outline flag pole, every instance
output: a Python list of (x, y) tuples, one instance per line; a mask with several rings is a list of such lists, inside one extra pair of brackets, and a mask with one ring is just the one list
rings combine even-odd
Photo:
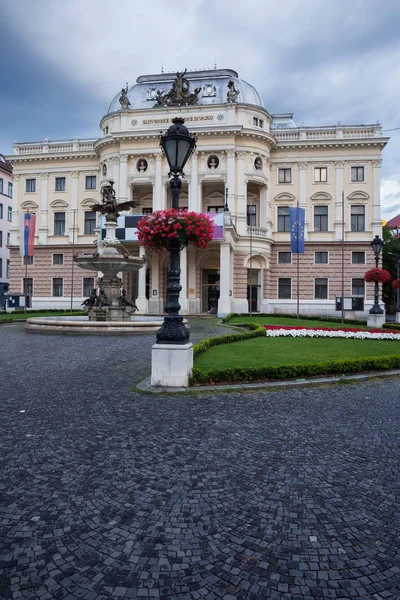
[[(249, 294), (249, 313), (250, 319), (252, 316), (252, 211), (251, 211), (249, 216), (250, 234), (250, 275)], [(253, 206), (252, 203), (251, 206)]]
[(341, 306), (341, 319), (342, 325), (344, 322), (344, 270), (345, 266), (344, 255), (344, 240), (345, 234), (344, 211), (344, 191), (342, 191), (342, 234), (341, 255), (342, 253), (341, 260), (342, 271), (341, 290), (342, 299)]
[[(299, 222), (299, 218), (297, 218), (297, 237), (296, 241), (297, 259), (297, 319), (299, 319), (299, 271), (300, 273), (299, 264), (299, 228), (300, 224)], [(297, 202), (297, 209), (299, 209), (299, 202)]]
[(24, 256), (25, 264), (25, 276), (24, 295), (24, 313), (26, 314), (26, 307), (27, 289), (27, 283), (28, 267), (28, 263), (27, 256)]
[(74, 258), (75, 236), (75, 228), (76, 210), (78, 209), (72, 209), (73, 215), (73, 226), (72, 247), (72, 251), (71, 272), (71, 289), (70, 308), (70, 312), (74, 311), (73, 310), (73, 298), (74, 276)]

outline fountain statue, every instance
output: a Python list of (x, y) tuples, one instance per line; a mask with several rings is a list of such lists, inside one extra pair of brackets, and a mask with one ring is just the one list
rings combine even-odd
[(137, 308), (134, 302), (127, 299), (126, 290), (122, 290), (122, 282), (118, 274), (123, 271), (138, 271), (143, 265), (143, 259), (136, 257), (132, 257), (129, 253), (116, 238), (117, 219), (120, 215), (120, 211), (124, 211), (136, 206), (136, 202), (132, 200), (118, 203), (116, 199), (113, 180), (105, 180), (101, 186), (102, 202), (94, 205), (92, 210), (105, 215), (105, 239), (97, 242), (96, 250), (90, 254), (79, 254), (74, 257), (74, 261), (79, 267), (93, 271), (99, 271), (103, 274), (99, 281), (99, 295), (93, 290), (91, 297), (82, 303), (88, 308), (89, 320), (94, 321), (129, 321)]

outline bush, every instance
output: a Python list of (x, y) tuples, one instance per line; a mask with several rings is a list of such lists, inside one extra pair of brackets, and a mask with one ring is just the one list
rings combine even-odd
[(387, 370), (400, 368), (400, 356), (397, 355), (382, 357), (365, 357), (361, 359), (336, 360), (320, 362), (307, 365), (289, 365), (257, 367), (253, 368), (234, 367), (227, 369), (215, 369), (208, 371), (203, 371), (202, 369), (194, 368), (190, 380), (190, 384), (204, 384), (233, 383), (265, 380), (266, 381), (290, 380), (308, 377), (315, 377), (325, 375), (338, 375), (378, 370)]

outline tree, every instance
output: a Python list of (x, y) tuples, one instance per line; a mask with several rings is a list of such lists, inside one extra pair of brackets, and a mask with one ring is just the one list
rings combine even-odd
[[(397, 237), (397, 232), (385, 226), (383, 229), (383, 239), (385, 243), (382, 254), (382, 261), (383, 268), (388, 270), (391, 274), (393, 280), (398, 277), (397, 273), (398, 265), (398, 258), (400, 261), (400, 237)], [(396, 290), (393, 289), (391, 283), (385, 283), (383, 286), (382, 297), (388, 312), (396, 312)]]

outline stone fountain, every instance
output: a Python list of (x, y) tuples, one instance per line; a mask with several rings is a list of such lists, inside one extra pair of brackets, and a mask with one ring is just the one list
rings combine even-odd
[(127, 210), (135, 206), (136, 202), (132, 200), (117, 204), (112, 180), (105, 180), (101, 186), (102, 203), (93, 205), (92, 210), (105, 215), (105, 226), (106, 232), (104, 240), (98, 241), (96, 249), (92, 254), (77, 254), (74, 258), (75, 263), (81, 268), (93, 271), (99, 271), (103, 274), (99, 281), (99, 295), (94, 291), (91, 297), (84, 302), (88, 308), (89, 320), (94, 321), (122, 322), (131, 320), (131, 316), (137, 308), (134, 303), (127, 298), (123, 289), (121, 294), (122, 280), (117, 274), (124, 271), (137, 271), (143, 266), (144, 262), (142, 258), (132, 257), (116, 238), (117, 220), (121, 211)]

